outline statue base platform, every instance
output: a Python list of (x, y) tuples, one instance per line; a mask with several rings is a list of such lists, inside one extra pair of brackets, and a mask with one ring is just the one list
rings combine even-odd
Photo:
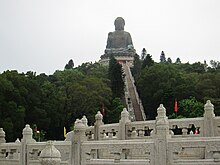
[(109, 63), (110, 57), (113, 56), (114, 56), (114, 57), (120, 64), (127, 63), (131, 68), (133, 65), (134, 57), (136, 53), (136, 50), (134, 49), (128, 49), (120, 48), (116, 49), (112, 48), (111, 49), (107, 49), (105, 50), (105, 54), (100, 57), (102, 59), (99, 62), (104, 65), (108, 65)]

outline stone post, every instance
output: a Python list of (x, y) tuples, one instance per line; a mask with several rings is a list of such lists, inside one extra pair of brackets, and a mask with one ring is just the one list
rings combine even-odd
[(37, 142), (31, 137), (33, 136), (33, 132), (31, 128), (30, 129), (30, 125), (26, 124), (25, 128), (24, 128), (22, 133), (23, 137), (21, 140), (22, 145), (21, 148), (21, 164), (19, 165), (27, 165), (27, 144), (33, 142)]
[(127, 123), (131, 122), (129, 118), (129, 113), (125, 107), (121, 113), (121, 118), (119, 122), (119, 130), (118, 139), (123, 140), (127, 139), (126, 138), (126, 123)]
[(94, 138), (95, 140), (99, 140), (99, 127), (104, 124), (103, 121), (103, 116), (100, 112), (99, 110), (95, 116), (94, 131)]
[(214, 106), (211, 102), (210, 100), (207, 100), (206, 104), (204, 106), (204, 128), (203, 133), (205, 137), (210, 137), (214, 136), (214, 116), (215, 118), (214, 110)]
[(168, 143), (168, 138), (170, 138), (169, 131), (169, 127), (168, 118), (166, 115), (166, 110), (163, 106), (162, 103), (157, 110), (156, 124), (155, 135), (155, 154), (155, 164), (158, 165), (167, 165), (168, 163), (168, 159), (167, 155), (168, 155), (167, 151)]
[(81, 163), (81, 144), (82, 142), (87, 140), (86, 133), (86, 127), (81, 120), (77, 119), (74, 126), (74, 134), (72, 142), (72, 152), (73, 150), (72, 155), (73, 153), (72, 158), (73, 158), (72, 160), (72, 164), (70, 165), (80, 165)]
[(85, 115), (84, 115), (82, 119), (81, 120), (83, 124), (87, 127), (88, 127), (88, 120)]
[(4, 128), (0, 128), (0, 144), (3, 143), (5, 143), (6, 142), (5, 137), (5, 133), (3, 129)]
[(40, 159), (41, 165), (60, 165), (61, 161), (61, 155), (59, 151), (60, 150), (57, 150), (53, 144), (53, 142), (52, 141), (48, 141), (45, 148), (41, 151), (40, 156), (39, 155)]

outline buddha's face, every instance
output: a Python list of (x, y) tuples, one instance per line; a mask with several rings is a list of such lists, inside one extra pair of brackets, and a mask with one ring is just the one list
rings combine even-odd
[(115, 26), (115, 30), (124, 30), (125, 21), (124, 20), (122, 17), (118, 17), (118, 19), (117, 17), (114, 23)]

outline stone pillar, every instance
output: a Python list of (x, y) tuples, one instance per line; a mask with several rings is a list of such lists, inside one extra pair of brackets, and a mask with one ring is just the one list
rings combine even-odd
[(0, 144), (3, 143), (5, 143), (6, 142), (5, 137), (5, 133), (3, 129), (4, 128), (0, 128)]
[(88, 127), (88, 120), (85, 115), (84, 115), (82, 119), (81, 120), (83, 124), (87, 127)]
[(21, 140), (22, 145), (21, 148), (21, 164), (19, 165), (27, 165), (27, 145), (28, 143), (37, 142), (31, 137), (33, 136), (33, 132), (31, 128), (30, 129), (30, 125), (26, 124), (25, 128), (24, 128), (22, 133), (23, 137)]
[(52, 141), (48, 141), (45, 148), (42, 150), (39, 157), (40, 157), (40, 161), (41, 165), (60, 165), (61, 161), (61, 155), (59, 151), (60, 150), (57, 150), (53, 144), (53, 142)]
[(214, 110), (214, 106), (211, 102), (210, 100), (207, 100), (206, 104), (204, 106), (204, 128), (203, 133), (205, 137), (210, 137), (214, 136), (214, 116), (215, 118)]
[(158, 165), (167, 165), (168, 163), (168, 155), (167, 151), (168, 143), (168, 138), (170, 138), (169, 131), (169, 127), (168, 118), (166, 115), (166, 110), (163, 106), (162, 103), (157, 110), (156, 124), (155, 135), (155, 164)]
[(87, 138), (85, 132), (86, 134), (86, 127), (81, 120), (77, 119), (74, 126), (74, 135), (72, 141), (72, 152), (73, 150), (72, 155), (72, 164), (70, 165), (80, 165), (81, 163), (81, 144), (83, 141), (87, 141)]
[(126, 138), (126, 123), (127, 123), (131, 122), (129, 118), (129, 113), (125, 107), (121, 113), (121, 118), (119, 122), (119, 130), (118, 139), (123, 140), (127, 139)]
[(103, 121), (103, 116), (100, 112), (99, 110), (95, 116), (95, 120), (94, 127), (95, 131), (94, 129), (94, 138), (95, 140), (99, 140), (99, 127), (104, 124)]

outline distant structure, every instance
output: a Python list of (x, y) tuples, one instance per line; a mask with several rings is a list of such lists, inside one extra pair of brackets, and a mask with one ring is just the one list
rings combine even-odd
[(118, 62), (122, 64), (127, 62), (131, 67), (133, 65), (134, 55), (136, 54), (136, 50), (134, 49), (131, 36), (129, 32), (124, 31), (125, 21), (122, 17), (117, 17), (114, 23), (115, 27), (115, 31), (113, 32), (109, 32), (108, 36), (107, 43), (104, 55), (101, 56), (100, 64), (101, 63), (105, 65), (108, 65), (110, 57), (110, 56), (114, 56)]
[(117, 17), (114, 23), (115, 27), (115, 31), (108, 34), (107, 45), (106, 44), (105, 54), (101, 56), (101, 58), (100, 63), (104, 65), (108, 65), (111, 57), (113, 56), (122, 66), (124, 74), (125, 90), (125, 100), (128, 110), (129, 113), (131, 117), (132, 121), (142, 121), (146, 120), (146, 116), (144, 112), (144, 108), (143, 107), (136, 88), (134, 79), (131, 73), (130, 67), (134, 66), (133, 65), (134, 57), (136, 53), (136, 51), (134, 48), (131, 36), (129, 32), (124, 31), (125, 21), (122, 17)]

